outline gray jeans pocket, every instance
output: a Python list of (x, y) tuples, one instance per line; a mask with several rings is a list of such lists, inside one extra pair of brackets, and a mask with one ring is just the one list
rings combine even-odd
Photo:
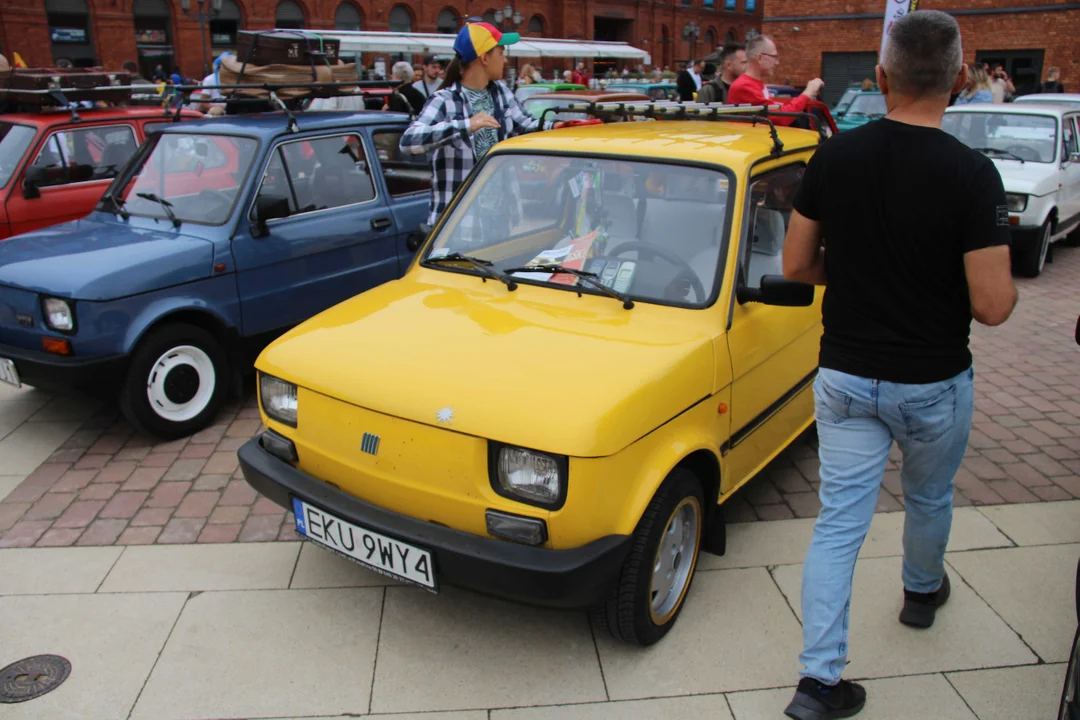
[(901, 403), (898, 408), (904, 420), (908, 439), (918, 442), (927, 443), (936, 441), (953, 428), (956, 420), (957, 391), (954, 385), (935, 397), (925, 400)]

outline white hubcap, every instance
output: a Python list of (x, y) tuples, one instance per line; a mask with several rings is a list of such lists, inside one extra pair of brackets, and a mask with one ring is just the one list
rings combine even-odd
[(171, 422), (186, 422), (196, 417), (209, 405), (216, 383), (216, 374), (212, 360), (202, 349), (192, 346), (179, 346), (164, 353), (154, 364), (147, 380), (147, 395), (151, 407), (158, 416)]

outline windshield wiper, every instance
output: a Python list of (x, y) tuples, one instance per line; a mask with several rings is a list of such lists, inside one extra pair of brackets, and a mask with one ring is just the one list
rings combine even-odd
[(1003, 149), (988, 147), (982, 147), (973, 149), (984, 154), (996, 153), (1007, 157), (1010, 159), (1016, 160), (1022, 163), (1022, 164), (1026, 162), (1022, 157)]
[(499, 281), (505, 284), (510, 292), (517, 289), (518, 284), (512, 279), (492, 268), (492, 262), (455, 252), (435, 257), (428, 257), (425, 262), (432, 263), (451, 261), (463, 261), (472, 265), (482, 272), (485, 276)]
[(634, 301), (627, 295), (616, 291), (600, 282), (596, 273), (566, 267), (556, 264), (548, 264), (546, 265), (526, 266), (511, 268), (504, 271), (508, 274), (519, 272), (544, 272), (568, 274), (576, 276), (604, 294), (622, 301), (624, 308), (628, 310), (634, 308)]
[(111, 192), (104, 193), (103, 199), (109, 202), (114, 207), (114, 213), (120, 216), (123, 220), (127, 221), (131, 214), (124, 210), (125, 200), (117, 197)]
[(159, 197), (153, 193), (136, 193), (137, 197), (150, 201), (158, 203), (163, 209), (169, 219), (175, 228), (179, 228), (181, 224), (172, 210), (173, 205), (168, 201)]

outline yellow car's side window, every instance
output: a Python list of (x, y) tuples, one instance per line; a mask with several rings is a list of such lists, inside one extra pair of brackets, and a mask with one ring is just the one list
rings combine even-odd
[(752, 182), (749, 189), (750, 197), (748, 213), (746, 220), (747, 230), (740, 257), (739, 280), (748, 287), (759, 289), (763, 275), (782, 275), (782, 250), (791, 214), (794, 195), (805, 169), (805, 165), (799, 164), (770, 173)]

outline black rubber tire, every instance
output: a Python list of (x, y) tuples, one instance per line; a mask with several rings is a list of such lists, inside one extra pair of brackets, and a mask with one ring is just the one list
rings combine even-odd
[[(147, 334), (137, 346), (119, 395), (119, 406), (127, 420), (137, 429), (165, 440), (173, 440), (186, 437), (211, 425), (227, 396), (230, 385), (230, 373), (228, 355), (221, 343), (208, 331), (190, 324), (176, 323), (156, 328)], [(170, 349), (186, 345), (197, 347), (207, 354), (214, 365), (215, 385), (212, 396), (206, 406), (198, 415), (184, 422), (174, 422), (162, 417), (154, 411), (147, 395), (147, 382), (154, 365), (160, 357)]]
[[(1050, 219), (1041, 227), (1038, 234), (1032, 242), (1026, 243), (1015, 250), (1013, 261), (1015, 273), (1021, 277), (1030, 278), (1037, 278), (1041, 272), (1044, 259), (1042, 255), (1042, 245), (1045, 235), (1050, 228)], [(1046, 238), (1047, 246), (1046, 251), (1049, 255), (1049, 238)]]
[[(630, 549), (621, 569), (617, 584), (608, 600), (593, 610), (594, 622), (607, 629), (617, 639), (642, 646), (649, 646), (661, 640), (674, 625), (682, 611), (693, 581), (703, 535), (705, 518), (701, 485), (695, 474), (683, 468), (676, 468), (663, 483), (646, 509), (632, 537)], [(698, 538), (693, 560), (695, 564), (687, 581), (685, 589), (677, 607), (668, 621), (661, 626), (654, 623), (650, 611), (650, 592), (653, 563), (660, 540), (676, 507), (687, 497), (695, 498), (699, 509)]]

